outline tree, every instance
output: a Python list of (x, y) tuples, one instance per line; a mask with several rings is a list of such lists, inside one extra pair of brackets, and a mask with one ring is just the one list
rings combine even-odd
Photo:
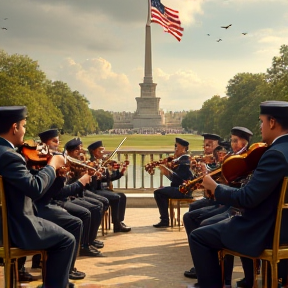
[(77, 91), (72, 92), (68, 85), (66, 83), (59, 81), (55, 81), (47, 88), (47, 93), (54, 104), (61, 111), (63, 115), (64, 120), (64, 124), (62, 128), (66, 133), (70, 133), (77, 136), (77, 133), (84, 135), (91, 133), (96, 132), (97, 127), (97, 123), (93, 118), (92, 114), (88, 106), (89, 103), (87, 99)]
[(287, 86), (288, 80), (288, 45), (282, 45), (280, 48), (280, 56), (277, 56), (273, 57), (272, 61), (272, 65), (271, 67), (267, 69), (266, 79), (267, 81), (271, 86), (271, 92), (270, 97), (272, 97), (272, 99), (277, 100), (288, 101), (288, 84)]
[(255, 93), (259, 87), (266, 84), (265, 78), (265, 74), (239, 73), (234, 76), (228, 83), (227, 89), (227, 93), (228, 98), (226, 103), (224, 109), (219, 118), (220, 135), (224, 137), (228, 137), (233, 126), (244, 126), (244, 122), (246, 123), (246, 127), (250, 129), (252, 128), (256, 120), (251, 118), (254, 114), (253, 111), (255, 111), (255, 102), (259, 106), (260, 102), (258, 103), (259, 99), (252, 99), (259, 94)]
[(94, 117), (95, 121), (97, 121), (99, 128), (100, 131), (105, 131), (113, 128), (114, 122), (112, 113), (102, 110), (104, 109), (95, 110), (91, 109), (93, 117)]
[(193, 110), (195, 111), (190, 111), (184, 116), (181, 124), (183, 128), (187, 131), (197, 131), (197, 115), (199, 112), (199, 110)]
[(9, 55), (0, 49), (0, 102), (2, 106), (11, 105), (23, 105), (27, 106), (29, 114), (29, 120), (27, 123), (27, 135), (36, 136), (39, 132), (52, 127), (63, 126), (63, 121), (61, 111), (55, 107), (46, 94), (46, 89), (49, 82), (44, 72), (40, 71), (37, 61), (34, 61), (27, 56), (19, 55), (17, 54)]
[(215, 95), (210, 99), (204, 102), (201, 109), (199, 113), (197, 123), (198, 121), (198, 132), (210, 133), (214, 133), (218, 134), (220, 129), (219, 126), (219, 116), (220, 118), (226, 105), (227, 100), (226, 98), (222, 98), (218, 95)]

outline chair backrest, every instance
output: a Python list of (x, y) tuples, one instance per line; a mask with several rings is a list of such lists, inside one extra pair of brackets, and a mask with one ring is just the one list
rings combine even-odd
[(0, 176), (0, 204), (2, 220), (2, 245), (4, 248), (4, 257), (8, 259), (9, 257), (10, 259), (10, 244), (8, 230), (7, 208), (6, 203), (6, 199), (4, 190), (3, 179), (1, 175)]
[[(273, 252), (273, 256), (277, 257), (279, 249), (279, 245), (280, 247), (281, 249), (280, 240), (281, 226), (283, 211), (284, 209), (288, 209), (288, 177), (284, 177), (282, 186), (281, 190), (277, 209), (277, 213), (274, 231), (273, 244), (273, 248), (272, 246)], [(287, 244), (284, 246), (287, 247)]]

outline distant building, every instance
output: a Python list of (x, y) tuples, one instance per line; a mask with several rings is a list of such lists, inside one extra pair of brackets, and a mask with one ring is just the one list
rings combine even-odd
[(117, 133), (124, 134), (128, 131), (140, 133), (159, 133), (163, 132), (168, 133), (180, 133), (184, 131), (181, 124), (184, 116), (187, 114), (187, 111), (175, 112), (170, 111), (165, 113), (160, 108), (160, 113), (164, 120), (165, 124), (161, 127), (142, 127), (138, 128), (133, 126), (133, 120), (134, 112), (111, 112), (113, 116), (114, 124), (112, 133)]

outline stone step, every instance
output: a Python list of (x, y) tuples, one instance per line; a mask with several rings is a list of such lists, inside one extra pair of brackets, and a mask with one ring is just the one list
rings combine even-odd
[[(157, 206), (156, 202), (154, 198), (154, 193), (153, 193), (155, 189), (151, 189), (147, 188), (147, 189), (143, 188), (133, 189), (129, 188), (131, 189), (114, 189), (116, 190), (114, 191), (126, 193), (125, 194), (127, 198), (126, 207), (129, 208), (157, 208)], [(203, 196), (203, 190), (195, 190), (193, 193), (193, 197), (198, 200), (202, 198)], [(190, 205), (183, 205), (188, 207)]]
[(157, 208), (157, 206), (154, 198), (154, 194), (150, 193), (126, 193), (127, 200), (126, 205), (126, 207), (131, 208)]
[(114, 191), (126, 193), (125, 194), (127, 198), (126, 207), (129, 208), (157, 208), (157, 206), (154, 197), (154, 193), (153, 193), (155, 189), (151, 189), (139, 188), (137, 189), (114, 189), (116, 190)]

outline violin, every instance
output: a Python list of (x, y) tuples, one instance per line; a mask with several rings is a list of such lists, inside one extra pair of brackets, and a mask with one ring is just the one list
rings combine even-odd
[(268, 148), (268, 144), (260, 142), (259, 143), (255, 143), (251, 145), (247, 151), (239, 155), (233, 155), (224, 160), (222, 167), (222, 175), (225, 180), (228, 185), (237, 179), (241, 177), (245, 177), (252, 173), (256, 168), (260, 159), (264, 153)]
[(179, 186), (179, 191), (183, 194), (188, 194), (188, 193), (192, 188), (192, 190), (199, 189), (201, 185), (202, 179), (203, 181), (204, 176), (209, 175), (216, 181), (218, 182), (221, 175), (221, 167), (214, 170), (209, 173), (202, 175), (192, 180), (189, 180), (187, 181), (183, 184)]
[(46, 165), (47, 165), (48, 160), (54, 155), (50, 153), (47, 145), (43, 145), (39, 144), (40, 145), (31, 146), (27, 143), (24, 143), (19, 149), (20, 153), (22, 154), (26, 161), (28, 166), (38, 166), (42, 167)]
[(154, 175), (155, 173), (155, 169), (157, 166), (158, 168), (160, 164), (165, 164), (163, 165), (170, 163), (174, 158), (174, 156), (167, 156), (169, 157), (162, 159), (157, 160), (159, 161), (153, 161), (149, 163), (144, 166), (145, 171), (149, 173), (150, 175)]
[(246, 177), (256, 168), (261, 157), (268, 148), (267, 144), (261, 142), (252, 144), (247, 151), (241, 154), (237, 155), (233, 155), (227, 154), (225, 159), (220, 168), (216, 169), (209, 173), (198, 177), (196, 179), (190, 180), (179, 186), (179, 191), (184, 194), (187, 194), (191, 189), (193, 190), (198, 189), (201, 185), (202, 180), (204, 176), (209, 175), (217, 182), (221, 182), (226, 184), (230, 184), (238, 178)]
[[(28, 143), (24, 143), (19, 149), (19, 152), (22, 154), (26, 161), (28, 167), (36, 169), (40, 169), (47, 165), (50, 158), (54, 155), (63, 155), (59, 152), (51, 152), (48, 147), (45, 143), (40, 143), (36, 145), (32, 146), (31, 147)], [(58, 176), (66, 176), (70, 169), (66, 166), (64, 166), (56, 170), (57, 177)]]
[(204, 163), (207, 165), (214, 165), (215, 163), (215, 158), (213, 154), (208, 154), (204, 155), (190, 156), (190, 166), (191, 170), (193, 173), (197, 178), (202, 176), (203, 173), (202, 168), (202, 164)]

